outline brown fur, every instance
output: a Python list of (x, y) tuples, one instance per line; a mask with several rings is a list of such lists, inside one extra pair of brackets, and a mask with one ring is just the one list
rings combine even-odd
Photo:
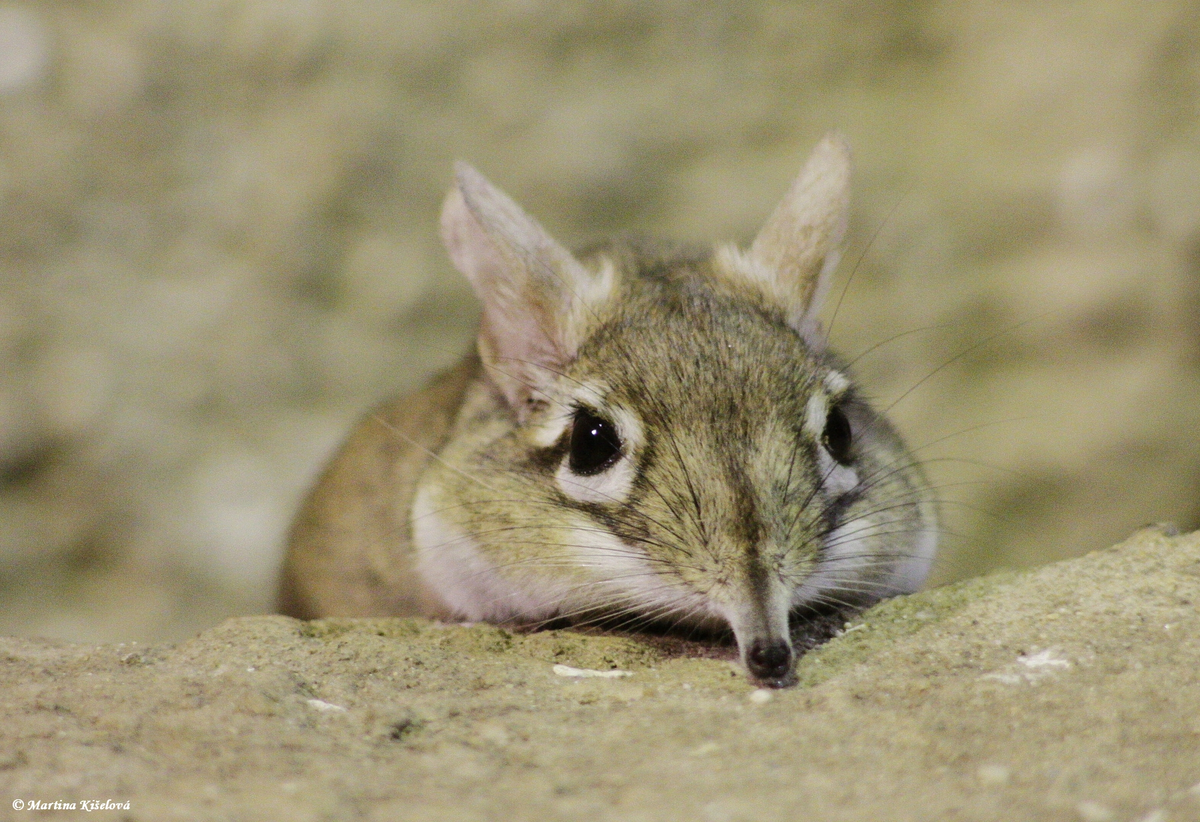
[(366, 415), (356, 426), (305, 500), (289, 535), (278, 600), (279, 612), (305, 620), (325, 616), (450, 616), (438, 598), (427, 589), (414, 570), (410, 521), (411, 502), (417, 481), (432, 454), (443, 446), (468, 384), (479, 376), (479, 360), (472, 355), (417, 392), (392, 400)]

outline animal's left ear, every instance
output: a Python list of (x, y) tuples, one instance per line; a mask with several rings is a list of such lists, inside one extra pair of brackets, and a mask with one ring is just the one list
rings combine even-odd
[(597, 298), (596, 277), (507, 196), (466, 163), (456, 164), (456, 182), (444, 202), (441, 224), (443, 241), (455, 266), (469, 279), (482, 303), (483, 311), (477, 345), (489, 379), (498, 387), (519, 417), (545, 398), (545, 387), (560, 375), (577, 353), (581, 323), (579, 318)]
[(812, 152), (801, 172), (750, 247), (747, 254), (759, 274), (773, 279), (771, 291), (783, 301), (789, 323), (811, 341), (819, 336), (818, 314), (832, 273), (838, 263), (848, 220), (851, 164), (849, 145), (842, 135), (836, 132), (825, 136)]

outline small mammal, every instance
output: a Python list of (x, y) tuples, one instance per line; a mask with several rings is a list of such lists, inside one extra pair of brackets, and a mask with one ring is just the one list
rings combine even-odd
[(531, 627), (551, 621), (628, 617), (686, 627), (731, 630), (752, 681), (775, 688), (791, 683), (795, 658), (788, 620), (821, 603), (861, 605), (920, 587), (936, 552), (935, 498), (920, 468), (887, 421), (870, 408), (840, 360), (828, 351), (816, 315), (838, 257), (848, 213), (850, 158), (845, 140), (832, 134), (819, 143), (783, 200), (747, 250), (726, 244), (694, 253), (635, 241), (608, 243), (576, 257), (474, 169), (461, 163), (441, 216), (442, 237), (454, 265), (470, 280), (484, 307), (476, 351), (420, 391), (386, 404), (359, 423), (305, 501), (291, 532), (280, 591), (281, 610), (296, 617), (413, 615)]

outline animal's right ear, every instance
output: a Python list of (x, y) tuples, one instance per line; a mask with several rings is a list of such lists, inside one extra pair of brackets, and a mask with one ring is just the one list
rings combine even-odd
[(835, 132), (824, 137), (813, 151), (799, 175), (748, 250), (748, 255), (785, 308), (790, 323), (813, 342), (819, 339), (818, 312), (832, 272), (838, 261), (848, 218), (851, 162), (849, 146), (844, 137)]
[(441, 236), (453, 264), (468, 278), (484, 307), (477, 347), (488, 374), (520, 417), (543, 397), (540, 389), (558, 375), (575, 356), (578, 346), (578, 310), (594, 278), (571, 253), (556, 242), (539, 224), (470, 165), (457, 162), (455, 183), (444, 202), (441, 219)]

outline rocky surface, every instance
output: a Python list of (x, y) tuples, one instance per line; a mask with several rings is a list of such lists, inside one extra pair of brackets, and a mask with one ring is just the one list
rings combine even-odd
[(841, 635), (802, 659), (796, 688), (756, 691), (728, 659), (729, 648), (676, 640), (553, 631), (518, 636), (492, 626), (443, 625), (414, 620), (335, 620), (305, 624), (281, 617), (235, 618), (178, 645), (68, 645), (14, 638), (0, 641), (0, 819), (79, 818), (79, 811), (13, 811), (11, 802), (128, 802), (128, 809), (94, 811), (99, 818), (138, 820), (256, 819), (567, 820), (1061, 820), (1073, 822), (1181, 822), (1200, 818), (1200, 533), (1176, 538), (1145, 529), (1120, 546), (1025, 573), (990, 576), (885, 603), (852, 620)]
[(736, 2), (345, 2), (341, 0), (98, 0), (0, 0), (0, 631), (96, 642), (187, 638), (225, 615), (267, 608), (284, 530), (305, 486), (358, 413), (455, 359), (469, 344), (476, 307), (436, 240), (436, 214), (455, 159), (471, 160), (569, 244), (624, 230), (696, 240), (751, 238), (817, 139), (831, 127), (848, 134), (857, 162), (850, 248), (829, 310), (836, 345), (856, 362), (868, 391), (891, 411), (943, 490), (948, 532), (940, 579), (1040, 563), (1106, 546), (1149, 520), (1200, 528), (1200, 324), (1200, 19), (1193, 1), (1098, 0), (1084, 3), (877, 3), (837, 0)]

